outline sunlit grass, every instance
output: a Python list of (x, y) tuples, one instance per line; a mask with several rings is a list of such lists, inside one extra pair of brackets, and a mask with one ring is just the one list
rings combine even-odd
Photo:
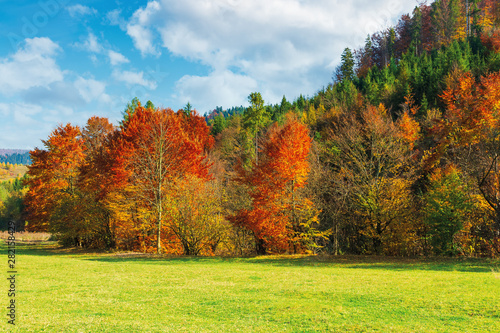
[[(53, 245), (19, 245), (17, 259), (18, 270), (17, 319), (16, 331), (22, 332), (373, 332), (500, 332), (500, 280), (497, 275), (498, 260), (415, 260), (374, 257), (302, 257), (210, 258), (183, 257), (171, 258), (146, 255), (103, 253), (80, 253), (60, 249)], [(5, 320), (0, 326), (5, 330), (9, 328)]]
[[(16, 232), (15, 237), (17, 241), (26, 242), (43, 242), (47, 241), (51, 238), (51, 234), (50, 233), (40, 232)], [(0, 239), (7, 240), (9, 237), (9, 231), (0, 231)]]

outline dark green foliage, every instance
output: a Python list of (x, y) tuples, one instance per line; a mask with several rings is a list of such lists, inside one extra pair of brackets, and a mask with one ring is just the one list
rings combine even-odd
[[(183, 110), (186, 115), (186, 116), (190, 117), (192, 109), (192, 106), (189, 101), (184, 108), (183, 109)], [(148, 108), (147, 106), (146, 104), (146, 108)]]
[(282, 115), (286, 114), (291, 108), (292, 106), (287, 100), (285, 96), (283, 96), (282, 100), (279, 107), (279, 114)]
[(454, 169), (452, 172), (446, 175), (438, 177), (431, 182), (430, 188), (424, 197), (425, 206), (423, 210), (424, 216), (424, 221), (428, 227), (431, 241), (435, 254), (442, 255), (454, 255), (458, 253), (458, 249), (454, 240), (455, 234), (462, 230), (464, 223), (468, 218), (473, 208), (473, 204), (468, 195), (468, 190), (460, 178), (460, 174)]
[(334, 79), (335, 82), (352, 81), (355, 77), (354, 67), (355, 63), (353, 53), (349, 48), (345, 48), (342, 54), (341, 59), (341, 65), (337, 68)]
[(23, 178), (17, 178), (11, 181), (0, 182), (0, 230), (7, 230), (8, 223), (13, 220), (16, 224), (16, 228), (18, 231), (22, 231), (24, 227), (24, 220), (23, 218), (25, 214), (24, 197), (23, 190), (27, 187), (23, 184), (27, 178), (26, 174)]
[(17, 164), (27, 165), (31, 164), (31, 162), (29, 152), (25, 152), (23, 153), (16, 153), (5, 155), (0, 155), (0, 163), (4, 163)]
[(211, 132), (213, 136), (215, 136), (220, 133), (227, 127), (227, 123), (226, 118), (222, 115), (218, 115), (213, 119), (213, 123)]
[[(469, 40), (453, 41), (449, 46), (418, 56), (413, 52), (406, 52), (399, 61), (392, 59), (387, 67), (380, 69), (376, 66), (371, 68), (364, 77), (359, 77), (355, 84), (372, 105), (376, 105), (381, 102), (395, 113), (399, 112), (400, 106), (409, 90), (413, 93), (417, 104), (421, 104), (425, 101), (425, 109), (442, 107), (439, 97), (446, 88), (445, 83), (446, 76), (455, 68), (464, 71), (472, 71), (477, 78), (487, 72), (496, 70), (500, 65), (498, 54), (489, 54), (477, 37)], [(339, 83), (340, 92), (345, 94), (346, 88)]]

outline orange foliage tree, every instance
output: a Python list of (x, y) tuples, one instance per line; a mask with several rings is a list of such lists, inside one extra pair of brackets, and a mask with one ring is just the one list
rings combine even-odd
[(500, 123), (500, 73), (491, 73), (476, 81), (471, 73), (465, 73), (456, 80), (449, 81), (449, 88), (443, 93), (442, 98), (446, 106), (443, 116), (432, 129), (437, 142), (435, 148), (428, 155), (426, 161), (426, 168), (430, 170), (450, 160), (462, 169), (464, 173), (476, 179), (477, 190), (490, 207), (495, 223), (496, 232), (500, 231), (500, 164), (498, 158), (500, 135), (499, 127)]
[(305, 250), (308, 242), (313, 240), (314, 228), (310, 225), (316, 220), (318, 212), (314, 208), (310, 200), (300, 195), (300, 189), (305, 186), (309, 171), (308, 157), (311, 144), (308, 128), (289, 115), (283, 127), (275, 124), (269, 129), (267, 139), (262, 148), (260, 161), (247, 171), (240, 168), (237, 181), (248, 186), (252, 202), (251, 208), (240, 210), (236, 216), (231, 217), (232, 222), (237, 225), (246, 227), (253, 232), (257, 242), (257, 251), (262, 254), (271, 251), (281, 252), (286, 251), (297, 252)]
[[(59, 232), (61, 228), (66, 228), (72, 222), (69, 211), (64, 211), (65, 206), (77, 197), (77, 190), (78, 168), (84, 157), (85, 149), (79, 128), (68, 124), (64, 126), (60, 126), (52, 132), (46, 141), (42, 141), (46, 149), (42, 150), (37, 148), (30, 152), (32, 163), (29, 167), (28, 174), (28, 180), (29, 190), (26, 196), (26, 202), (28, 213), (28, 230), (39, 231), (48, 231)], [(75, 237), (75, 242), (79, 242)]]
[(26, 198), (26, 203), (29, 211), (28, 226), (29, 230), (41, 230), (56, 233), (63, 244), (90, 247), (113, 247), (114, 243), (109, 212), (105, 207), (103, 202), (108, 176), (103, 161), (107, 159), (105, 145), (107, 137), (115, 130), (106, 118), (91, 117), (83, 131), (76, 127), (69, 124), (57, 128), (44, 143), (46, 150), (35, 149), (31, 152), (32, 164), (29, 168), (30, 177), (28, 181), (30, 188)]

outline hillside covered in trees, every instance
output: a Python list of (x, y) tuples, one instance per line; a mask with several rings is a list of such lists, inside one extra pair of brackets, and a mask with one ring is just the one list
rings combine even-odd
[(492, 0), (439, 0), (429, 4), (422, 4), (400, 19), (396, 26), (367, 37), (365, 44), (356, 50), (345, 49), (331, 84), (312, 96), (289, 101), (284, 96), (280, 104), (266, 105), (260, 92), (250, 93), (248, 108), (217, 109), (204, 119), (187, 105), (184, 110), (157, 109), (149, 101), (144, 108), (136, 101), (130, 104), (120, 125), (116, 128), (104, 118), (94, 117), (82, 128), (70, 124), (58, 127), (43, 143), (45, 148), (32, 150), (26, 199), (28, 230), (54, 232), (63, 244), (187, 255), (292, 253), (379, 254), (408, 256), (431, 255), (497, 256), (500, 251), (500, 3)]
[(30, 158), (29, 151), (27, 150), (4, 149), (0, 149), (0, 163), (4, 163), (17, 164), (27, 165), (30, 164)]

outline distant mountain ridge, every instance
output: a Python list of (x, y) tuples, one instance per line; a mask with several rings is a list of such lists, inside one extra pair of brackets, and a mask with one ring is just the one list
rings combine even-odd
[(5, 156), (13, 155), (14, 154), (21, 154), (29, 153), (29, 150), (23, 149), (0, 149), (0, 155)]

